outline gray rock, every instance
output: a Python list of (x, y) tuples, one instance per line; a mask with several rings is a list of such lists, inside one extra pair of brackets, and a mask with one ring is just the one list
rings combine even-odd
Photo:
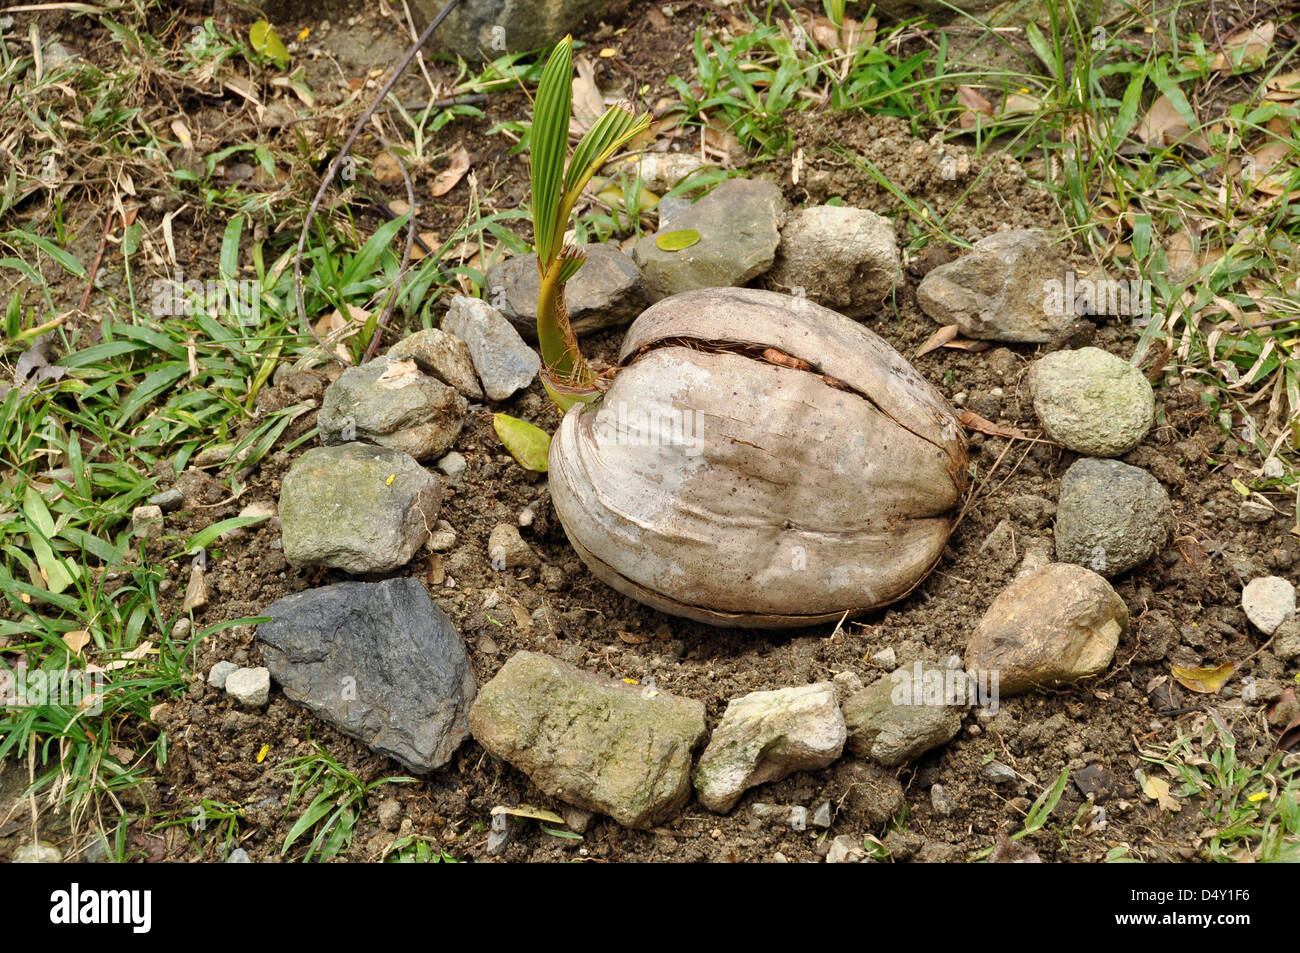
[(148, 498), (148, 504), (159, 507), (164, 513), (178, 510), (184, 503), (184, 496), (180, 490), (173, 488), (154, 495)]
[(446, 552), (454, 547), (457, 539), (457, 534), (454, 528), (447, 520), (439, 519), (429, 540), (429, 548), (434, 552)]
[(487, 398), (495, 401), (504, 400), (533, 381), (540, 367), (540, 358), (523, 340), (503, 314), (480, 299), (456, 295), (442, 323), (442, 329), (465, 341)]
[(268, 703), (270, 688), (270, 673), (264, 666), (254, 668), (238, 668), (227, 675), (225, 682), (225, 692), (232, 698), (245, 707), (262, 707)]
[(359, 443), (311, 449), (302, 455), (283, 478), (279, 504), (284, 558), (293, 565), (325, 565), (356, 574), (391, 571), (407, 563), (428, 538), (438, 515), (443, 490), (438, 480), (406, 453)]
[(389, 798), (380, 803), (377, 813), (377, 818), (381, 828), (390, 832), (399, 830), (402, 817), (402, 804), (395, 798)]
[(1250, 621), (1263, 633), (1271, 635), (1285, 622), (1296, 615), (1296, 590), (1288, 580), (1275, 576), (1253, 578), (1242, 590), (1242, 607)]
[(244, 848), (236, 848), (230, 852), (226, 859), (225, 863), (241, 863), (246, 864), (251, 862), (250, 858), (247, 852)]
[(716, 813), (728, 813), (748, 788), (781, 779), (796, 771), (818, 770), (832, 764), (842, 753), (847, 733), (833, 684), (825, 683), (754, 692), (731, 701), (695, 769), (693, 778), (699, 802)]
[[(435, 33), (432, 42), (474, 63), (499, 57), (508, 52), (515, 53), (549, 46), (570, 33), (577, 34), (583, 24), (603, 17), (613, 6), (611, 0), (462, 0)], [(421, 30), (445, 5), (443, 0), (412, 0), (410, 6)]]
[(150, 539), (155, 539), (161, 536), (164, 528), (162, 509), (156, 505), (145, 505), (133, 508), (131, 516), (131, 535), (136, 536), (144, 536)]
[(453, 451), (443, 456), (436, 464), (438, 470), (448, 477), (454, 478), (464, 473), (468, 465), (465, 457), (460, 453)]
[(916, 663), (879, 679), (844, 702), (843, 713), (848, 729), (848, 747), (855, 754), (868, 757), (886, 766), (895, 766), (910, 762), (925, 752), (952, 739), (960, 729), (962, 714), (970, 700), (959, 693), (967, 690), (964, 673), (956, 672), (950, 676), (942, 667), (926, 663)]
[(659, 200), (656, 207), (658, 215), (658, 231), (668, 231), (674, 229), (672, 223), (676, 216), (691, 207), (693, 203), (690, 199), (679, 197), (664, 197)]
[[(567, 283), (565, 291), (566, 306), (574, 332), (580, 337), (595, 331), (628, 323), (648, 304), (637, 265), (615, 245), (593, 244), (582, 247), (588, 258), (575, 277)], [(486, 275), (487, 298), (516, 328), (526, 340), (535, 342), (537, 338), (537, 306), (539, 287), (536, 254), (508, 259), (492, 267)]]
[(499, 524), (490, 533), (488, 544), (488, 553), (491, 566), (496, 571), (518, 568), (536, 567), (539, 563), (537, 556), (522, 538), (517, 527), (507, 524)]
[(1101, 575), (1075, 564), (1055, 563), (1015, 579), (992, 603), (977, 626), (966, 649), (966, 666), (970, 672), (998, 672), (1000, 696), (1019, 694), (1034, 687), (1067, 684), (1102, 672), (1111, 662), (1121, 634), (1128, 628), (1129, 614), (1126, 605)]
[(441, 329), (435, 328), (418, 331), (399, 341), (389, 349), (387, 356), (390, 360), (405, 361), (414, 361), (421, 371), (452, 387), (468, 399), (482, 402), (484, 395), (476, 377), (472, 360), (468, 347), (463, 340)]
[(1082, 565), (1104, 576), (1115, 576), (1144, 563), (1163, 549), (1173, 526), (1173, 515), (1168, 492), (1148, 471), (1109, 459), (1081, 458), (1070, 467), (1062, 478), (1055, 527), (1056, 556), (1058, 561)]
[(1272, 652), (1279, 659), (1285, 662), (1300, 656), (1300, 624), (1292, 617), (1281, 623), (1274, 633)]
[(1015, 771), (1006, 765), (999, 762), (994, 761), (985, 765), (982, 772), (985, 778), (999, 786), (1016, 782), (1018, 777)]
[[(635, 167), (644, 187), (661, 195), (668, 192), (697, 171), (709, 167), (709, 163), (693, 152), (646, 152), (638, 155)], [(690, 202), (684, 199), (669, 199), (667, 201)]]
[(732, 179), (721, 184), (711, 193), (672, 218), (671, 230), (696, 229), (701, 240), (688, 248), (673, 252), (661, 250), (655, 242), (659, 233), (643, 237), (634, 246), (633, 257), (640, 267), (648, 298), (653, 302), (679, 292), (708, 287), (739, 287), (772, 267), (779, 242), (784, 202), (781, 191), (774, 183), (760, 180)]
[(224, 690), (229, 675), (238, 670), (239, 666), (225, 659), (214, 664), (210, 670), (207, 684), (219, 690)]
[(432, 602), (422, 584), (414, 578), (396, 578), (377, 583), (345, 582), (292, 595), (272, 603), (261, 612), (273, 620), (259, 625), (257, 634), (266, 664), (288, 698), (304, 705), (329, 724), (422, 775), (444, 765), (468, 735), (468, 711), (475, 694), (475, 680), (461, 637), (447, 615)]
[(1025, 229), (990, 234), (976, 243), (970, 252), (927, 273), (917, 288), (917, 301), (923, 311), (940, 325), (957, 325), (962, 334), (972, 338), (1012, 342), (1045, 343), (1065, 338), (1082, 324), (1072, 306), (1054, 314), (1049, 293), (1053, 282), (1062, 283), (1066, 272), (1065, 262), (1044, 236)]
[(901, 279), (901, 267), (893, 223), (877, 213), (847, 206), (816, 206), (798, 210), (790, 214), (781, 230), (781, 238), (774, 263), (766, 278), (768, 288), (803, 297), (856, 319), (875, 312)]
[(358, 440), (406, 453), (418, 460), (428, 460), (440, 455), (450, 447), (462, 428), (469, 404), (455, 389), (422, 372), (414, 361), (391, 360), (385, 356), (362, 366), (347, 368), (326, 390), (317, 419), (322, 443), (328, 446)]
[(545, 793), (573, 805), (606, 814), (628, 827), (649, 828), (676, 815), (690, 798), (691, 755), (705, 734), (704, 703), (587, 673), (557, 659), (533, 652), (518, 652), (481, 691), (469, 715), (473, 737), (489, 751), (524, 772)]
[(54, 845), (46, 841), (39, 841), (34, 843), (26, 843), (15, 849), (11, 857), (11, 863), (20, 864), (43, 863), (63, 863), (63, 853)]
[(489, 831), (489, 835), (485, 848), (486, 853), (490, 856), (500, 856), (514, 840), (515, 825), (508, 821), (500, 827), (495, 827)]
[(955, 812), (955, 806), (942, 784), (936, 783), (930, 787), (930, 794), (931, 806), (936, 813), (942, 816), (949, 816)]
[(832, 822), (832, 811), (830, 801), (824, 801), (815, 808), (811, 816), (811, 824), (815, 827), (825, 829), (830, 827)]
[(1035, 361), (1027, 374), (1035, 412), (1048, 436), (1078, 453), (1102, 457), (1118, 456), (1136, 447), (1145, 437), (1154, 421), (1155, 403), (1152, 388), (1140, 371), (1131, 364), (1098, 348), (1088, 347), (1076, 350), (1055, 352)]

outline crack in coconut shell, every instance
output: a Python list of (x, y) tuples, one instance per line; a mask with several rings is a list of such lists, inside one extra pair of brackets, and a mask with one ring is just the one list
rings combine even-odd
[(613, 385), (599, 404), (571, 409), (551, 442), (550, 473), (554, 506), (576, 551), (597, 577), (621, 592), (661, 610), (720, 625), (792, 627), (834, 619), (903, 598), (925, 578), (941, 556), (965, 485), (965, 446), (961, 428), (942, 396), (884, 341), (853, 321), (810, 302), (752, 289), (707, 289), (669, 297), (646, 310), (629, 330)]

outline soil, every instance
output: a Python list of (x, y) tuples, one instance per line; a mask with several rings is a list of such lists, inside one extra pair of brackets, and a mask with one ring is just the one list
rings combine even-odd
[[(632, 831), (598, 816), (580, 840), (559, 839), (531, 825), (496, 859), (486, 855), (487, 823), (493, 806), (527, 804), (563, 810), (519, 773), (468, 741), (447, 766), (417, 784), (384, 786), (374, 793), (344, 860), (377, 860), (400, 835), (423, 835), (461, 860), (737, 861), (818, 860), (835, 836), (909, 831), (899, 855), (962, 861), (1020, 826), (1031, 802), (1062, 770), (1101, 765), (1118, 788), (1106, 805), (1109, 825), (1102, 834), (1033, 838), (1043, 860), (1097, 861), (1119, 844), (1152, 861), (1196, 858), (1199, 811), (1163, 812), (1137, 791), (1138, 749), (1206, 719), (1203, 705), (1169, 680), (1169, 664), (1212, 665), (1245, 659), (1260, 647), (1239, 606), (1241, 585), (1255, 574), (1291, 575), (1298, 547), (1284, 514), (1253, 526), (1239, 522), (1231, 477), (1255, 464), (1238, 455), (1193, 381), (1175, 377), (1157, 390), (1158, 427), (1125, 461), (1151, 469), (1170, 493), (1178, 523), (1168, 552), (1112, 582), (1135, 619), (1105, 675), (1070, 688), (1003, 699), (996, 718), (969, 713), (957, 738), (897, 772), (907, 800), (900, 822), (872, 827), (851, 806), (852, 774), (837, 768), (801, 774), (750, 791), (727, 817), (694, 805), (655, 831)], [(729, 700), (750, 691), (824, 680), (851, 670), (867, 682), (886, 673), (869, 656), (892, 646), (900, 664), (960, 655), (978, 618), (1011, 579), (1027, 544), (1049, 538), (1058, 482), (1074, 455), (1048, 444), (970, 435), (975, 477), (967, 509), (938, 568), (903, 602), (852, 621), (781, 634), (717, 629), (653, 612), (598, 583), (574, 554), (552, 513), (544, 479), (521, 470), (499, 446), (486, 408), (476, 408), (455, 447), (469, 462), (442, 508), (458, 535), (450, 553), (419, 556), (408, 566), (460, 627), (481, 685), (517, 650), (543, 651), (614, 678), (654, 679), (661, 690), (704, 700), (712, 728)], [(399, 767), (323, 724), (275, 690), (265, 711), (247, 712), (206, 684), (206, 671), (219, 660), (260, 664), (253, 625), (239, 625), (208, 636), (195, 649), (192, 685), (155, 715), (169, 751), (158, 782), (137, 788), (124, 807), (153, 816), (131, 823), (131, 843), (145, 860), (217, 860), (226, 847), (219, 836), (177, 825), (158, 830), (160, 819), (188, 816), (202, 799), (242, 806), (238, 843), (255, 860), (274, 861), (302, 804), (290, 809), (291, 780), (282, 766), (319, 742), (364, 781), (403, 774)], [(791, 203), (816, 203), (832, 197), (897, 218), (900, 244), (915, 251), (924, 223), (843, 153), (864, 156), (917, 205), (931, 208), (955, 236), (969, 241), (1010, 226), (1066, 232), (1052, 199), (1011, 160), (970, 157), (970, 172), (953, 182), (939, 174), (943, 147), (912, 136), (907, 122), (889, 117), (809, 112), (791, 120), (805, 162), (799, 186), (792, 183), (787, 160), (755, 170), (780, 180)], [(253, 616), (275, 598), (345, 578), (337, 572), (292, 569), (283, 561), (274, 527), (263, 523), (212, 553), (208, 605), (196, 614), (196, 628)], [(915, 366), (956, 404), (995, 422), (1037, 431), (1023, 373), (1040, 349), (1017, 346), (974, 352), (945, 348), (920, 357)], [(168, 518), (168, 533), (188, 535), (257, 501), (274, 502), (293, 455), (280, 450), (251, 473), (236, 501), (215, 474), (159, 472), (159, 488), (181, 486), (187, 506)], [(467, 144), (482, 193), (504, 209), (524, 197), (526, 166), (491, 125), (526, 116), (525, 96), (491, 96), (484, 120), (456, 122), (442, 135)], [(619, 68), (657, 87), (668, 74), (689, 75), (689, 38), (704, 14), (700, 7), (679, 4), (676, 17), (639, 17), (637, 43), (625, 45)], [(908, 258), (904, 281), (887, 313), (866, 322), (902, 353), (912, 355), (936, 328), (915, 304), (919, 277), (954, 252), (936, 240)], [(535, 516), (522, 533), (544, 561), (540, 570), (494, 572), (487, 556), (488, 532), (526, 510)], [(339, 39), (351, 29), (370, 37), (371, 5), (347, 4), (321, 42), (339, 62), (342, 75), (365, 75), (374, 50)], [(1260, 702), (1215, 698), (1247, 761), (1261, 764), (1274, 745)], [(753, 816), (753, 801), (814, 806), (828, 799), (837, 811), (830, 831), (800, 831)], [(263, 412), (321, 393), (329, 375), (310, 371), (279, 375), (257, 400)], [(431, 229), (448, 230), (468, 212), (470, 185), (465, 182), (423, 212)], [(553, 428), (556, 417), (536, 384), (500, 409)], [(1136, 330), (1122, 323), (1099, 325), (1089, 342), (1128, 358), (1136, 342)], [(166, 617), (178, 613), (190, 567), (173, 560), (160, 600)], [(192, 255), (215, 257), (222, 223), (199, 219)], [(1266, 650), (1245, 665), (1240, 674), (1281, 681), (1284, 666)], [(1071, 783), (1051, 819), (1068, 829), (1085, 798)], [(990, 757), (1014, 767), (1021, 780), (998, 788), (981, 773)], [(613, 356), (620, 334), (608, 331), (587, 344), (596, 358)], [(0, 857), (25, 837), (16, 820), (0, 829)], [(933, 809), (929, 791), (937, 781), (956, 807), (947, 817)], [(286, 444), (315, 425), (310, 414), (285, 434)], [(416, 188), (426, 188), (437, 165), (420, 171)], [(618, 27), (602, 27), (587, 38), (599, 44)]]

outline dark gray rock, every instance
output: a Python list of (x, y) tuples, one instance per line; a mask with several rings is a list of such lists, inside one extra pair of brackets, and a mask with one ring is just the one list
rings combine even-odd
[(1173, 515), (1169, 497), (1163, 486), (1147, 471), (1111, 459), (1081, 458), (1070, 467), (1062, 478), (1055, 525), (1057, 561), (1085, 566), (1104, 576), (1112, 577), (1140, 565), (1162, 550), (1173, 527)]
[(540, 369), (540, 357), (523, 341), (518, 332), (499, 311), (480, 299), (458, 295), (453, 297), (450, 308), (443, 320), (442, 328), (465, 342), (486, 396), (491, 400), (504, 400), (531, 383)]
[[(595, 244), (582, 247), (588, 258), (575, 277), (565, 285), (565, 302), (573, 329), (579, 337), (595, 331), (628, 323), (640, 313), (648, 304), (637, 265), (615, 245)], [(486, 277), (487, 298), (528, 341), (537, 341), (537, 306), (539, 287), (536, 254), (530, 254), (508, 259), (493, 266)]]
[(327, 723), (422, 775), (444, 765), (469, 734), (467, 715), (477, 688), (462, 639), (448, 616), (434, 604), (417, 578), (395, 578), (376, 583), (346, 582), (306, 591), (275, 601), (262, 612), (272, 620), (257, 626), (264, 662), (288, 698), (306, 706)]

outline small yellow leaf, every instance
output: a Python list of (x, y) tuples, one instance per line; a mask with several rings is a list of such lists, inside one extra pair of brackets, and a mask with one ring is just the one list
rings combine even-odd
[(1234, 490), (1244, 497), (1249, 497), (1251, 492), (1249, 488), (1241, 481), (1237, 478), (1233, 478), (1231, 484)]
[(495, 413), (493, 417), (493, 427), (502, 443), (512, 456), (524, 469), (536, 472), (547, 472), (551, 435), (545, 431), (526, 421), (501, 413)]
[(260, 764), (265, 760), (270, 750), (270, 744), (264, 744), (259, 751), (256, 758), (256, 762)]
[(306, 40), (310, 34), (310, 27), (304, 27), (297, 36), (297, 41), (302, 42)]
[(1187, 668), (1171, 666), (1171, 675), (1182, 686), (1195, 692), (1208, 694), (1218, 692), (1235, 670), (1235, 664), (1225, 663), (1219, 666), (1211, 668)]
[(385, 482), (385, 486), (391, 486), (395, 480), (397, 474), (391, 474)]
[(633, 678), (628, 678), (626, 677), (621, 680), (626, 684), (631, 685), (636, 685), (640, 684), (639, 681)]
[(600, 58), (611, 58), (617, 55), (617, 50), (611, 47), (607, 47), (600, 50), (599, 55)]
[(1269, 794), (1265, 791), (1259, 791), (1249, 796), (1247, 800), (1253, 803), (1257, 803), (1267, 798)]
[(273, 60), (282, 68), (287, 68), (290, 62), (289, 52), (273, 27), (265, 20), (260, 20), (251, 25), (249, 33), (250, 44), (255, 52), (262, 54)]
[(699, 231), (692, 229), (683, 229), (661, 233), (656, 239), (656, 246), (663, 251), (674, 252), (688, 248), (698, 243), (701, 237)]
[(79, 656), (82, 654), (82, 650), (90, 641), (91, 637), (87, 630), (76, 630), (63, 634), (63, 640), (72, 654)]

